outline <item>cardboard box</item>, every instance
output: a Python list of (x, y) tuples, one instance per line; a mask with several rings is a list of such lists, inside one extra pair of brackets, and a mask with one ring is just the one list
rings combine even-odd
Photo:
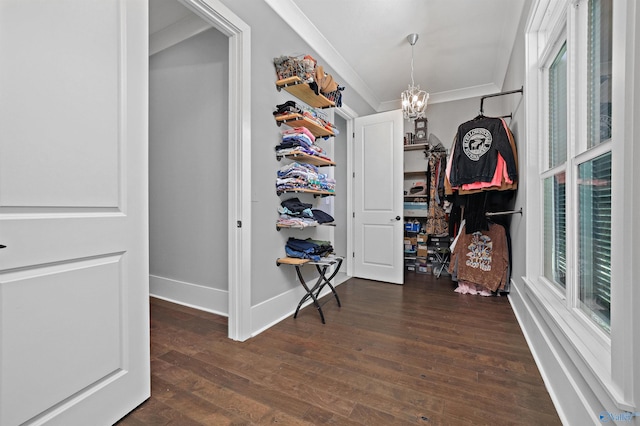
[(418, 245), (417, 250), (417, 256), (420, 257), (425, 257), (425, 259), (428, 255), (427, 245)]
[(413, 248), (413, 246), (410, 238), (404, 238), (404, 249), (407, 250), (412, 250)]

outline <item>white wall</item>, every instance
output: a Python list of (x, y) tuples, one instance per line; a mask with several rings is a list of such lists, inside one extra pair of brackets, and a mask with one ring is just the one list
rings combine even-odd
[[(536, 142), (526, 141), (525, 113), (524, 102), (526, 93), (506, 95), (502, 97), (490, 98), (485, 100), (485, 107), (501, 109), (501, 114), (513, 114), (512, 119), (506, 119), (516, 142), (516, 148), (518, 152), (518, 164), (519, 168), (518, 185), (520, 189), (516, 194), (513, 204), (513, 209), (525, 208), (526, 173), (523, 171), (526, 166), (526, 144)], [(523, 12), (503, 86), (504, 91), (516, 90), (524, 86), (525, 80), (525, 40), (524, 36), (526, 21), (532, 1), (527, 0), (523, 7)], [(516, 214), (510, 217), (510, 233), (512, 241), (512, 253), (511, 274), (512, 278), (521, 277), (525, 274), (526, 251), (525, 242), (525, 217)]]
[(222, 314), (228, 314), (227, 249), (227, 226), (220, 226), (227, 223), (227, 200), (228, 56), (228, 38), (215, 29), (210, 29), (153, 55), (150, 59), (150, 123), (149, 127), (150, 161), (150, 255), (151, 293), (157, 296)]

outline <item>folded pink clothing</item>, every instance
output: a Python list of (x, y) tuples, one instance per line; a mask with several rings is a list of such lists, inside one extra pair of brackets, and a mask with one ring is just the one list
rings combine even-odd
[(453, 291), (463, 294), (468, 294), (486, 296), (492, 296), (492, 293), (484, 287), (476, 284), (464, 281), (460, 281), (457, 288)]
[(302, 133), (309, 137), (313, 143), (315, 140), (315, 136), (305, 127), (293, 127), (295, 128), (288, 129), (282, 132), (282, 134), (291, 134)]

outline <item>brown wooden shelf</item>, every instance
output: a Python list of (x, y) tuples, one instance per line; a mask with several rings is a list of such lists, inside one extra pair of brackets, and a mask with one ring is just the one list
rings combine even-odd
[(304, 264), (310, 261), (310, 259), (305, 259), (289, 257), (285, 257), (281, 258), (277, 258), (276, 263), (279, 267), (280, 264), (299, 265)]
[(420, 150), (428, 149), (429, 148), (429, 144), (427, 143), (422, 143), (418, 144), (414, 144), (404, 145), (404, 149), (405, 151)]
[(278, 230), (283, 229), (304, 229), (312, 227), (316, 227), (319, 226), (315, 224), (311, 225), (304, 226), (298, 225), (292, 225), (282, 224), (276, 223), (276, 227)]
[(322, 126), (298, 113), (293, 113), (274, 117), (279, 127), (283, 123), (291, 127), (306, 127), (314, 136), (319, 137), (330, 136), (334, 136), (334, 133)]
[(330, 223), (316, 224), (304, 226), (282, 224), (276, 223), (276, 227), (278, 230), (283, 229), (304, 229), (312, 227), (327, 226), (337, 226), (333, 223)]
[(418, 176), (423, 176), (428, 174), (428, 171), (424, 170), (417, 170), (415, 171), (405, 171), (403, 172), (405, 176), (409, 176), (413, 175)]
[(309, 84), (305, 83), (297, 76), (293, 76), (288, 78), (276, 81), (276, 86), (279, 90), (283, 89), (312, 107), (319, 108), (324, 108), (335, 107), (335, 103), (327, 98), (323, 94), (316, 95), (314, 91), (310, 88)]
[(327, 166), (336, 166), (335, 162), (316, 156), (310, 155), (301, 151), (294, 151), (287, 154), (282, 155), (276, 154), (277, 159), (279, 160), (284, 157), (285, 158), (292, 159), (299, 162), (310, 164), (320, 167)]

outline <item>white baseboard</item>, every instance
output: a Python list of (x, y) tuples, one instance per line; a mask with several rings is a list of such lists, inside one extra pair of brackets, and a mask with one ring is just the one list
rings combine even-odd
[(228, 291), (216, 289), (199, 285), (157, 276), (150, 275), (150, 295), (165, 300), (182, 305), (228, 317)]
[(527, 294), (530, 290), (525, 284), (512, 282), (511, 291), (508, 296), (509, 300), (544, 382), (561, 420), (564, 425), (600, 425), (599, 413), (606, 411), (615, 411), (612, 407), (613, 402), (603, 397), (604, 391), (591, 388), (588, 383), (582, 375), (572, 359), (572, 350), (568, 341), (564, 342), (559, 340), (543, 317), (534, 300)]

